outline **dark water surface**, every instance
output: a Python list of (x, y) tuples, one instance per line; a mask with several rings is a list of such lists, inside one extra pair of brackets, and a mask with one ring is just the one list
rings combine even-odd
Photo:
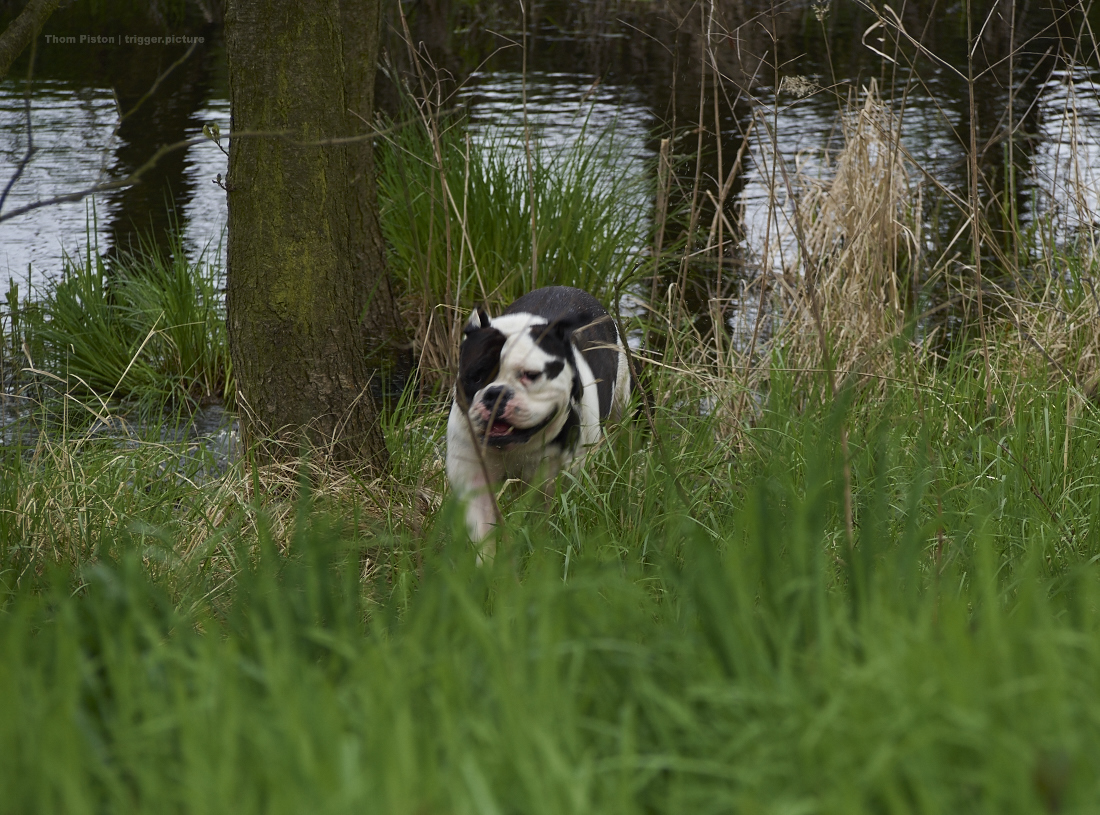
[[(9, 191), (0, 214), (126, 176), (143, 165), (160, 146), (198, 135), (204, 121), (229, 119), (224, 61), (216, 24), (196, 12), (154, 15), (144, 7), (116, 2), (95, 10), (97, 4), (76, 4), (55, 13), (35, 43), (34, 53), (26, 52), (0, 84), (0, 189), (6, 187), (21, 165), (23, 170)], [(143, 235), (163, 235), (173, 217), (178, 223), (189, 252), (197, 254), (205, 244), (218, 241), (225, 224), (224, 193), (209, 181), (225, 169), (224, 156), (213, 144), (168, 153), (141, 184), (78, 201), (55, 204), (0, 223), (0, 284), (6, 289), (6, 277), (39, 282), (59, 274), (64, 254), (81, 255), (89, 249), (102, 255), (130, 245)], [(12, 10), (0, 2), (0, 26)], [(35, 149), (27, 161), (28, 145)]]

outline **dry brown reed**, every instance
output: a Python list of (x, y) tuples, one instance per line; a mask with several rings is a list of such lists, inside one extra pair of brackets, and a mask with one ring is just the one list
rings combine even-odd
[[(650, 322), (665, 341), (659, 353), (646, 353), (651, 370), (669, 373), (653, 392), (659, 405), (680, 402), (691, 392), (715, 418), (718, 436), (738, 445), (745, 422), (751, 422), (767, 389), (769, 371), (776, 365), (799, 370), (825, 383), (858, 374), (857, 383), (875, 383), (892, 365), (891, 342), (904, 327), (903, 279), (921, 246), (921, 200), (902, 148), (897, 118), (883, 102), (873, 81), (857, 100), (851, 99), (841, 127), (842, 142), (833, 159), (816, 175), (799, 169), (773, 172), (770, 220), (777, 227), (766, 236), (774, 245), (765, 257), (787, 257), (783, 270), (763, 269), (731, 296), (709, 298), (710, 320), (701, 322), (689, 309), (676, 282), (666, 287), (648, 306)], [(783, 161), (773, 140), (761, 139), (757, 147), (769, 155), (756, 157), (758, 166), (773, 167)], [(701, 254), (719, 255), (730, 248), (710, 239)], [(728, 339), (717, 341), (713, 332), (725, 334), (733, 327)]]
[(54, 438), (41, 434), (28, 458), (27, 473), (35, 476), (19, 478), (18, 493), (5, 524), (19, 542), (17, 582), (29, 573), (41, 575), (52, 565), (83, 567), (111, 554), (123, 539), (144, 539), (143, 558), (151, 574), (204, 575), (214, 593), (230, 584), (242, 560), (266, 539), (284, 554), (293, 548), (294, 533), (304, 506), (314, 516), (337, 518), (347, 527), (342, 532), (365, 542), (362, 557), (365, 572), (377, 569), (386, 563), (384, 530), (419, 536), (441, 503), (441, 460), (427, 461), (426, 472), (373, 477), (352, 472), (335, 462), (329, 450), (304, 451), (295, 459), (252, 467), (246, 459), (231, 465), (220, 477), (204, 471), (189, 477), (185, 459), (189, 452), (177, 445), (126, 439)]
[[(874, 80), (863, 90), (861, 105), (850, 99), (848, 112), (842, 119), (842, 145), (826, 177), (799, 174), (794, 180), (799, 192), (794, 200), (792, 219), (799, 250), (797, 268), (783, 270), (783, 335), (788, 365), (810, 369), (833, 369), (839, 382), (853, 373), (883, 373), (890, 364), (889, 344), (904, 325), (904, 313), (899, 280), (911, 257), (915, 257), (921, 248), (921, 205), (919, 188), (914, 189), (901, 145), (898, 119), (882, 101)], [(818, 318), (828, 344), (821, 346)], [(814, 299), (820, 316), (814, 314)]]
[(1096, 271), (1100, 256), (1095, 226), (1100, 220), (1093, 207), (1098, 188), (1081, 145), (1091, 137), (1082, 131), (1082, 120), (1073, 90), (1066, 94), (1061, 117), (1061, 144), (1056, 147), (1055, 161), (1063, 176), (1051, 179), (1051, 188), (1044, 193), (1050, 201), (1049, 212), (1027, 228), (1015, 222), (1010, 251), (1002, 248), (982, 221), (984, 243), (1006, 273), (1007, 284), (986, 278), (982, 286), (989, 294), (989, 355), (993, 378), (1002, 385), (1011, 407), (1019, 383), (1031, 380), (1067, 385), (1083, 398), (1094, 398), (1100, 385), (1100, 293), (1097, 289)]
[[(907, 91), (886, 103), (875, 81), (849, 100), (840, 120), (841, 144), (817, 174), (805, 173), (781, 154), (776, 109), (756, 103), (746, 89), (771, 67), (779, 92), (799, 97), (822, 90), (813, 83), (782, 75), (778, 65), (760, 63), (749, 75), (721, 62), (720, 44), (744, 32), (745, 20), (725, 20), (715, 3), (703, 3), (680, 21), (699, 36), (700, 71), (715, 80), (710, 100), (740, 98), (757, 107), (741, 144), (750, 143), (758, 179), (769, 188), (767, 228), (751, 259), (721, 236), (733, 233), (734, 202), (725, 198), (730, 180), (742, 169), (740, 152), (728, 177), (709, 178), (698, 170), (704, 163), (701, 133), (710, 116), (706, 94), (700, 96), (695, 186), (683, 194), (691, 205), (688, 237), (673, 252), (663, 251), (666, 183), (659, 183), (654, 268), (678, 266), (680, 274), (676, 281), (654, 277), (646, 309), (651, 327), (650, 370), (669, 374), (653, 388), (658, 404), (683, 404), (689, 393), (718, 420), (718, 436), (735, 441), (768, 391), (768, 371), (786, 367), (822, 397), (848, 381), (865, 390), (905, 370), (916, 386), (933, 382), (943, 361), (942, 312), (951, 314), (952, 346), (970, 350), (974, 372), (981, 371), (987, 411), (995, 389), (998, 401), (1011, 404), (1023, 382), (1068, 382), (1083, 395), (1093, 395), (1100, 385), (1100, 294), (1093, 279), (1097, 256), (1089, 168), (1081, 166), (1079, 111), (1068, 108), (1063, 114), (1067, 155), (1056, 157), (1062, 177), (1045, 193), (1060, 224), (1024, 221), (1017, 209), (1013, 147), (1017, 124), (1012, 106), (985, 146), (976, 142), (975, 65), (953, 68), (905, 29), (905, 23), (887, 8), (876, 25), (902, 46), (969, 81), (971, 118), (967, 154), (968, 189), (962, 193), (907, 151), (900, 132)], [(748, 260), (735, 286), (714, 286), (706, 304), (709, 320), (686, 304), (684, 268), (710, 264), (721, 284), (722, 269)], [(942, 209), (940, 217), (961, 226), (945, 246), (936, 235), (924, 236), (925, 190), (932, 190)], [(984, 154), (1006, 144), (1009, 180), (1003, 203), (986, 173)], [(901, 359), (896, 340), (914, 326), (919, 339)], [(700, 201), (716, 204), (709, 231), (700, 216)], [(1008, 215), (995, 232), (988, 221), (991, 209), (1003, 208)], [(1077, 242), (1067, 241), (1067, 221), (1086, 225)], [(879, 52), (888, 63), (908, 60), (887, 49)], [(1068, 65), (1080, 64), (1079, 53), (1061, 55)], [(1081, 42), (1092, 42), (1092, 32), (1082, 23)], [(748, 21), (757, 26), (780, 18), (764, 16)], [(714, 116), (715, 138), (721, 143), (720, 123)], [(907, 83), (925, 84), (917, 73)], [(1009, 69), (1017, 51), (1008, 49)], [(820, 22), (828, 12), (814, 8)]]

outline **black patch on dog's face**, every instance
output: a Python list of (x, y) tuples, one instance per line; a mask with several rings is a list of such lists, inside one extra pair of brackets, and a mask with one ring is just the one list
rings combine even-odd
[[(562, 372), (566, 364), (575, 369), (575, 360), (571, 336), (572, 331), (577, 327), (578, 323), (566, 320), (558, 320), (549, 324), (532, 327), (530, 330), (532, 338), (546, 354), (559, 358), (546, 366), (546, 374), (549, 379), (553, 379)], [(571, 391), (572, 400), (580, 402), (582, 391), (579, 377), (574, 376)], [(552, 367), (557, 369), (551, 374)]]
[(574, 327), (560, 320), (552, 323), (532, 326), (529, 330), (532, 338), (539, 347), (549, 355), (563, 359), (569, 358), (573, 352), (569, 334)]
[(494, 379), (499, 371), (501, 351), (506, 341), (505, 334), (494, 328), (468, 329), (460, 347), (458, 385), (458, 391), (464, 398), (464, 404), (469, 406), (478, 391)]

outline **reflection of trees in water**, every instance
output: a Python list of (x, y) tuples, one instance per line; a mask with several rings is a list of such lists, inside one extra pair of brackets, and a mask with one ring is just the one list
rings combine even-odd
[[(902, 112), (902, 134), (920, 146), (913, 158), (936, 177), (924, 181), (933, 256), (949, 245), (969, 214), (949, 201), (967, 198), (970, 122), (965, 5), (919, 0), (904, 4), (901, 17), (875, 28), (876, 13), (858, 3), (782, 3), (745, 0), (631, 2), (551, 0), (527, 4), (527, 71), (579, 73), (636, 87), (662, 124), (649, 145), (656, 153), (660, 136), (673, 136), (674, 178), (669, 190), (670, 229), (696, 248), (708, 238), (706, 226), (714, 221), (716, 195), (757, 116), (796, 103), (794, 96), (774, 93), (783, 78), (806, 76), (822, 89), (818, 96), (795, 106), (823, 122), (843, 111), (849, 97), (874, 78), (892, 107)], [(975, 106), (981, 193), (994, 242), (1006, 247), (1018, 232), (1018, 213), (1028, 213), (1032, 191), (1021, 180), (1032, 178), (1041, 125), (1038, 99), (1052, 70), (1089, 59), (1078, 36), (1082, 15), (1008, 0), (973, 0)], [(444, 78), (445, 91), (477, 69), (520, 71), (524, 57), (518, 47), (524, 22), (518, 4), (427, 0), (409, 9), (412, 34)], [(759, 259), (746, 256), (739, 244), (745, 172), (731, 181), (722, 212), (734, 230), (723, 254), (724, 279), (733, 287), (740, 269), (751, 275)], [(686, 294), (704, 312), (706, 298), (730, 294), (716, 289), (718, 261), (713, 254), (693, 261)], [(744, 168), (759, 173), (753, 154), (774, 150), (791, 157), (791, 133), (778, 132), (766, 138), (754, 133)], [(408, 70), (408, 51), (398, 38), (400, 23), (393, 20), (387, 45), (399, 70)], [(952, 247), (962, 258), (969, 254), (968, 235)], [(987, 257), (990, 273), (997, 276), (997, 257)]]
[[(132, 48), (130, 63), (114, 84), (122, 112), (133, 111), (123, 121), (118, 132), (118, 145), (111, 173), (115, 178), (124, 178), (146, 163), (152, 150), (181, 140), (202, 126), (197, 116), (210, 96), (210, 61), (205, 43), (166, 77), (153, 96), (142, 101), (154, 81), (177, 59), (184, 55), (186, 48)], [(193, 182), (187, 178), (187, 151), (177, 150), (164, 155), (154, 173), (141, 183), (120, 190), (113, 197), (118, 206), (106, 230), (113, 248), (121, 252), (152, 235), (159, 242), (172, 226), (167, 219), (169, 210), (181, 213), (195, 192)]]
[[(906, 3), (900, 23), (921, 46), (897, 37), (888, 26), (872, 30), (875, 14), (858, 3), (784, 3), (753, 0), (646, 0), (637, 2), (548, 0), (527, 3), (527, 71), (579, 73), (637, 89), (660, 123), (649, 145), (656, 154), (660, 137), (673, 135), (674, 177), (669, 191), (670, 231), (665, 246), (687, 231), (691, 219), (675, 217), (696, 203), (698, 224), (709, 225), (717, 214), (710, 196), (726, 178), (755, 115), (775, 104), (773, 90), (783, 77), (806, 76), (825, 89), (818, 98), (797, 103), (837, 111), (850, 92), (874, 78), (898, 107), (920, 97), (933, 101), (924, 122), (913, 112), (903, 122), (903, 132), (920, 140), (922, 128), (938, 128), (934, 136), (957, 160), (936, 164), (937, 180), (955, 194), (966, 194), (965, 149), (969, 142), (969, 102), (965, 80), (938, 62), (966, 71), (964, 4), (947, 13), (943, 3), (922, 0)], [(1014, 212), (1029, 212), (1031, 191), (1017, 181), (1030, 175), (1041, 128), (1041, 107), (1033, 104), (1051, 70), (1087, 56), (1079, 39), (1080, 17), (1000, 0), (974, 0), (975, 19), (982, 21), (974, 65), (981, 76), (976, 102), (983, 191), (990, 204), (986, 212), (998, 244), (1012, 241)], [(60, 10), (51, 21), (47, 33), (110, 30), (111, 35), (181, 33), (205, 36), (206, 42), (121, 125), (111, 173), (119, 178), (141, 165), (160, 144), (176, 142), (201, 125), (196, 115), (208, 98), (222, 55), (216, 42), (218, 3), (209, 3), (207, 18), (195, 4), (117, 2), (97, 17), (86, 3)], [(518, 3), (421, 0), (404, 4), (413, 36), (430, 58), (447, 93), (474, 71), (522, 70), (522, 8)], [(133, 108), (163, 71), (185, 51), (183, 46), (88, 46), (38, 52), (38, 75), (85, 80), (92, 76), (116, 89), (123, 111)], [(115, 248), (126, 248), (140, 233), (164, 234), (166, 201), (182, 211), (195, 192), (186, 175), (186, 156), (182, 151), (168, 155), (143, 183), (115, 194), (116, 208), (104, 230)], [(390, 4), (384, 34), (390, 64), (406, 81), (412, 76), (395, 4)], [(722, 213), (736, 231), (743, 226), (738, 206), (745, 182), (744, 172), (732, 180)], [(957, 230), (963, 213), (946, 206), (938, 213), (936, 238), (945, 243)], [(695, 280), (700, 298), (713, 294), (714, 258), (700, 261)], [(379, 74), (379, 107), (397, 113), (394, 87)], [(735, 234), (723, 262), (730, 272), (754, 262), (736, 249)], [(893, 63), (873, 53), (868, 45), (893, 57)], [(786, 133), (775, 134), (782, 151)], [(1005, 171), (1010, 154), (1015, 173)], [(752, 149), (770, 149), (758, 140)], [(934, 189), (925, 202), (934, 207)], [(743, 162), (751, 171), (752, 153)], [(780, 106), (795, 101), (781, 96)]]
[[(113, 88), (121, 112), (126, 116), (118, 126), (113, 156), (103, 158), (111, 179), (124, 179), (146, 163), (160, 146), (179, 142), (201, 125), (197, 115), (210, 97), (220, 33), (217, 4), (115, 2), (102, 4), (73, 4), (54, 13), (42, 33), (63, 36), (85, 34), (114, 38), (114, 43), (37, 48), (34, 76)], [(110, 193), (109, 220), (99, 225), (101, 243), (115, 252), (129, 248), (140, 240), (152, 240), (163, 248), (169, 247), (170, 209), (182, 214), (195, 191), (188, 179), (186, 150), (166, 153), (138, 184)], [(158, 37), (180, 34), (204, 39), (183, 63), (171, 67), (187, 53), (188, 45), (136, 44), (124, 42), (126, 36)], [(12, 73), (26, 75), (29, 56), (27, 52)]]

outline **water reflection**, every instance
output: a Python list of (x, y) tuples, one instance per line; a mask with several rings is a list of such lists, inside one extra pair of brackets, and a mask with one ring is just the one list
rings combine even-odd
[(1039, 193), (1037, 214), (1053, 216), (1063, 241), (1085, 230), (1090, 235), (1098, 227), (1097, 214), (1100, 210), (1100, 85), (1095, 71), (1080, 68), (1073, 71), (1055, 71), (1044, 85), (1039, 104), (1041, 126), (1039, 143), (1034, 153), (1031, 184)]
[(763, 88), (754, 96), (755, 112), (743, 126), (748, 134), (741, 191), (728, 210), (739, 223), (743, 236), (738, 246), (751, 269), (767, 269), (773, 273), (798, 272), (800, 263), (792, 222), (794, 202), (804, 181), (825, 182), (831, 177), (837, 156), (845, 145), (845, 120), (856, 117), (872, 87), (901, 130), (901, 146), (911, 168), (910, 185), (915, 201), (919, 185), (929, 190), (925, 197), (932, 201), (938, 188), (965, 189), (966, 169), (954, 123), (958, 114), (930, 95), (926, 86), (899, 87), (881, 92), (874, 81), (864, 86), (846, 85), (827, 90), (821, 88), (802, 99)]
[[(595, 190), (614, 188), (633, 193), (624, 216), (645, 219), (651, 217), (651, 193), (646, 182), (656, 156), (650, 146), (654, 118), (637, 89), (628, 86), (604, 84), (589, 75), (531, 72), (527, 76), (509, 71), (473, 74), (456, 95), (456, 100), (466, 109), (472, 138), (491, 147), (507, 163), (524, 166), (529, 143), (536, 162), (551, 162), (578, 149), (594, 152), (596, 159), (592, 166), (603, 170), (599, 176), (589, 180)], [(622, 247), (625, 252), (636, 251), (640, 247)]]
[[(530, 125), (544, 147), (552, 149), (573, 145), (579, 137), (588, 144), (597, 145), (603, 137), (611, 132), (633, 147), (636, 155), (647, 155), (645, 147), (656, 121), (640, 90), (631, 86), (601, 82), (599, 77), (586, 74), (530, 71), (526, 77), (514, 71), (502, 70), (493, 72), (474, 72), (456, 95), (456, 99), (468, 108), (470, 121), (475, 132), (495, 130), (521, 134), (526, 124)], [(523, 103), (526, 92), (526, 111)]]
[[(90, 87), (69, 81), (45, 80), (35, 82), (31, 106), (31, 133), (36, 151), (17, 183), (12, 186), (5, 203), (5, 211), (72, 192), (106, 179), (111, 158), (118, 112), (110, 88)], [(32, 281), (40, 282), (44, 273), (57, 274), (63, 253), (83, 254), (87, 247), (88, 227), (93, 222), (90, 205), (83, 201), (61, 203), (0, 224), (0, 283), (6, 291), (8, 273), (21, 279), (29, 272)], [(5, 186), (26, 155), (28, 138), (22, 83), (7, 81), (0, 83), (0, 183)], [(104, 223), (110, 220), (118, 206), (107, 199), (96, 202), (95, 217)]]
[[(187, 251), (195, 258), (207, 244), (217, 244), (225, 223), (224, 192), (209, 182), (225, 168), (224, 156), (212, 143), (166, 152), (152, 168), (145, 165), (158, 149), (199, 135), (203, 124), (214, 119), (228, 130), (224, 59), (218, 27), (191, 8), (165, 16), (134, 6), (129, 17), (103, 20), (81, 5), (57, 11), (39, 40), (32, 72), (28, 54), (0, 85), (0, 189), (7, 185), (26, 155), (29, 137), (37, 149), (8, 193), (4, 212), (124, 178), (143, 168), (141, 183), (101, 193), (83, 201), (54, 204), (0, 223), (0, 287), (11, 277), (38, 285), (60, 273), (64, 255), (83, 255), (94, 232), (93, 250), (111, 260), (115, 253), (150, 239), (162, 249), (171, 248), (170, 232), (181, 229)], [(185, 34), (194, 47), (158, 42), (165, 34)], [(27, 124), (23, 93), (30, 87), (30, 128)], [(98, 35), (93, 45), (74, 35)]]
[[(563, 9), (560, 25), (541, 18), (531, 21), (525, 79), (520, 49), (486, 30), (462, 37), (440, 28), (431, 39), (459, 88), (453, 100), (467, 109), (474, 137), (525, 160), (526, 125), (543, 160), (576, 145), (607, 151), (607, 135), (614, 135), (609, 174), (640, 179), (636, 217), (651, 219), (658, 139), (673, 136), (677, 175), (672, 208), (688, 206), (694, 182), (700, 84), (703, 92), (702, 177), (705, 189), (717, 190), (743, 146), (742, 172), (733, 180), (722, 213), (734, 234), (723, 262), (739, 274), (798, 268), (790, 224), (792, 175), (827, 176), (840, 143), (842, 112), (874, 75), (879, 78), (884, 99), (901, 121), (903, 145), (914, 161), (913, 185), (923, 185), (929, 220), (926, 235), (933, 253), (950, 245), (963, 220), (961, 212), (930, 212), (943, 191), (966, 197), (969, 114), (967, 93), (959, 75), (934, 63), (888, 65), (861, 44), (868, 20), (838, 8), (828, 27), (831, 58), (827, 61), (818, 41), (797, 41), (797, 16), (772, 20), (778, 42), (747, 28), (719, 46), (719, 57), (748, 51), (784, 62), (784, 74), (800, 74), (827, 88), (802, 99), (773, 91), (757, 71), (740, 71), (719, 90), (697, 64), (700, 33), (688, 17), (663, 34), (655, 18), (633, 9), (604, 14), (600, 7), (580, 3)], [(5, 204), (8, 209), (127, 173), (160, 145), (199, 134), (203, 124), (214, 120), (227, 130), (228, 106), (221, 64), (225, 53), (216, 45), (195, 54), (120, 129), (114, 87), (123, 108), (133, 108), (153, 77), (178, 55), (112, 52), (113, 67), (77, 78), (35, 80), (32, 103), (33, 128), (39, 151)], [(1006, 65), (987, 72), (977, 98), (984, 182), (990, 195), (1004, 197), (1007, 112), (1014, 118), (1015, 208), (1028, 219), (1056, 215), (1063, 238), (1092, 223), (1100, 198), (1100, 88), (1091, 69), (1049, 71), (1038, 41), (1016, 64), (1011, 112)], [(173, 156), (146, 184), (95, 200), (99, 252), (111, 253), (163, 212), (165, 200), (174, 201), (189, 256), (221, 243), (226, 218), (224, 193), (211, 181), (225, 170), (225, 156), (212, 144), (201, 144)], [(9, 274), (39, 281), (60, 271), (62, 253), (84, 251), (91, 205), (79, 202), (58, 205), (0, 224), (0, 288)], [(21, 80), (0, 81), (0, 170), (11, 173), (26, 148)], [(958, 36), (945, 21), (931, 27), (929, 44), (947, 63), (960, 62)], [(717, 291), (712, 260), (694, 275), (702, 296), (736, 296), (735, 274), (727, 291)], [(703, 230), (718, 214), (705, 190), (698, 202)], [(1000, 39), (983, 42), (983, 55), (996, 62)]]
[[(39, 286), (60, 273), (65, 255), (82, 257), (92, 236), (93, 250), (105, 255), (165, 226), (166, 211), (174, 206), (188, 255), (194, 259), (210, 246), (216, 259), (219, 245), (224, 268), (224, 231), (227, 215), (224, 191), (212, 183), (218, 174), (226, 175), (226, 157), (213, 143), (202, 143), (179, 151), (179, 158), (162, 169), (162, 173), (132, 189), (142, 192), (105, 193), (82, 201), (58, 203), (0, 223), (0, 285), (6, 290), (9, 277)], [(11, 190), (5, 205), (5, 211), (74, 192), (125, 174), (134, 167), (119, 165), (118, 112), (111, 88), (82, 86), (71, 81), (36, 81), (31, 110), (34, 155)], [(6, 173), (0, 180), (5, 185), (27, 150), (26, 116), (20, 83), (0, 82), (0, 165)], [(228, 99), (209, 99), (187, 117), (189, 124), (179, 132), (176, 142), (201, 135), (202, 124), (215, 121), (228, 131)], [(132, 161), (146, 161), (159, 144), (144, 142)], [(167, 174), (175, 174), (179, 180), (173, 185)]]

